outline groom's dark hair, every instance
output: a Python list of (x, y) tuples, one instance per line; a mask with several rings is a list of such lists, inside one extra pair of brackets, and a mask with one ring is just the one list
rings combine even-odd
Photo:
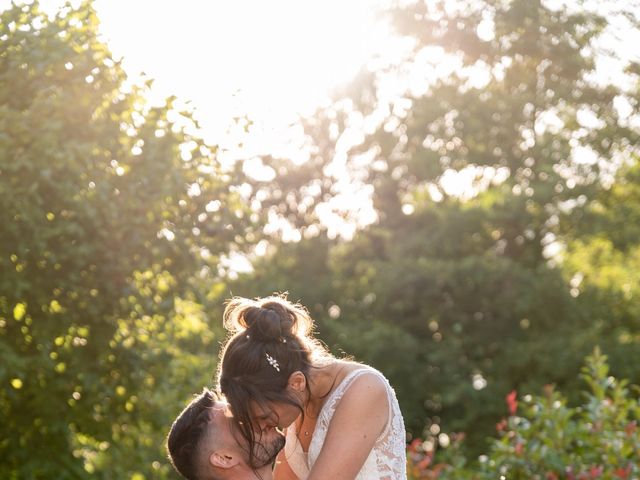
[(200, 449), (202, 440), (206, 438), (208, 431), (211, 427), (210, 416), (210, 410), (218, 399), (215, 393), (205, 388), (201, 394), (197, 395), (179, 415), (173, 423), (167, 437), (167, 445), (170, 461), (179, 474), (189, 480), (200, 480), (204, 478), (215, 480), (209, 475), (204, 475), (201, 470)]

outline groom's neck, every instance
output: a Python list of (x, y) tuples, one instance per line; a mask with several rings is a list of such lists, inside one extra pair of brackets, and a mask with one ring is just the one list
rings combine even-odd
[(261, 468), (257, 470), (256, 469), (254, 480), (273, 480), (273, 473), (271, 465), (267, 465), (267, 466)]
[(267, 466), (254, 470), (250, 470), (246, 465), (240, 469), (234, 469), (234, 471), (228, 473), (232, 476), (228, 477), (234, 480), (273, 480), (273, 474), (271, 466), (267, 464)]

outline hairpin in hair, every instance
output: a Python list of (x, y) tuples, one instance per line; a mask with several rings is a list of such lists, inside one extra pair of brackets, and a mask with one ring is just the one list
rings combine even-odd
[(280, 372), (280, 367), (277, 361), (274, 357), (272, 357), (267, 353), (265, 353), (267, 361), (276, 371)]

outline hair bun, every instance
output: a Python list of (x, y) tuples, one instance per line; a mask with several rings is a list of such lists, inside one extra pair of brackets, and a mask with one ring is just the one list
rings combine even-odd
[(233, 333), (246, 331), (260, 341), (276, 341), (294, 335), (306, 336), (312, 328), (312, 320), (304, 307), (290, 302), (283, 296), (273, 296), (255, 300), (239, 297), (235, 297), (227, 303), (223, 316), (225, 329)]

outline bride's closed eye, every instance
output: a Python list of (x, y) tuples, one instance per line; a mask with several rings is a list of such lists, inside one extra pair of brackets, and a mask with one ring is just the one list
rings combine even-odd
[(268, 429), (277, 427), (277, 423), (274, 419), (272, 414), (265, 414), (254, 417), (253, 420), (258, 427), (262, 430), (266, 430)]

